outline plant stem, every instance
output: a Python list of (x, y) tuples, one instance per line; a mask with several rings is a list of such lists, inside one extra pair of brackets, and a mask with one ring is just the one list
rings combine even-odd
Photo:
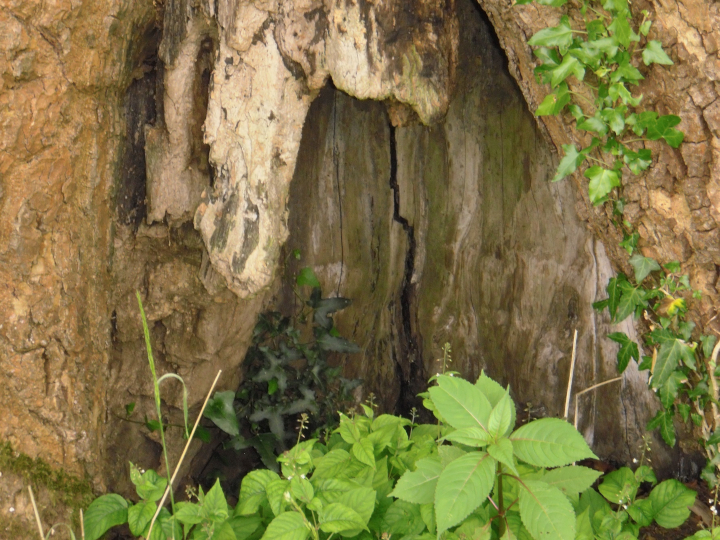
[(498, 491), (498, 510), (500, 518), (499, 525), (499, 536), (502, 537), (505, 532), (504, 507), (503, 492), (503, 486), (502, 463), (498, 463), (497, 475)]

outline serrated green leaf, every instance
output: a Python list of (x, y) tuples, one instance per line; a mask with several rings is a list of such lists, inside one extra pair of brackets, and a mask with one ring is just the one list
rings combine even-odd
[(584, 176), (590, 179), (589, 186), (589, 195), (591, 202), (595, 205), (599, 204), (604, 201), (611, 191), (616, 187), (620, 186), (619, 174), (615, 171), (606, 169), (600, 166), (594, 166), (589, 168), (585, 171)]
[(643, 61), (646, 66), (655, 63), (665, 65), (671, 65), (674, 63), (664, 51), (661, 42), (654, 40), (652, 40), (647, 43), (642, 55)]
[(263, 501), (267, 500), (266, 491), (266, 486), (271, 482), (281, 478), (275, 473), (268, 470), (255, 470), (247, 474), (242, 480), (238, 504), (236, 510), (236, 515), (248, 515), (255, 514)]
[(515, 416), (515, 406), (507, 390), (502, 399), (496, 404), (491, 412), (488, 422), (488, 430), (491, 436), (495, 438), (505, 435), (513, 427), (511, 424)]
[(447, 423), (457, 429), (472, 427), (479, 428), (487, 431), (488, 421), (492, 408), (488, 400), (481, 391), (470, 383), (462, 379), (445, 375), (441, 375), (436, 378), (439, 386), (431, 387), (429, 392), (435, 406)]
[(419, 506), (422, 519), (426, 526), (429, 532), (434, 535), (436, 530), (436, 525), (434, 509), (434, 504), (433, 502)]
[(602, 473), (586, 467), (578, 466), (568, 466), (551, 470), (546, 472), (541, 480), (549, 485), (557, 488), (568, 495), (575, 493), (581, 493), (592, 486), (595, 481), (600, 477)]
[(353, 456), (359, 461), (375, 469), (375, 464), (374, 447), (372, 442), (366, 438), (364, 438), (353, 444), (352, 451)]
[(608, 500), (616, 504), (627, 504), (635, 498), (639, 484), (632, 470), (627, 467), (623, 467), (605, 475), (602, 482), (598, 488), (599, 492)]
[(652, 272), (661, 270), (660, 266), (654, 259), (637, 254), (635, 254), (629, 259), (629, 263), (633, 266), (634, 269), (636, 282), (639, 284)]
[(543, 418), (529, 423), (519, 428), (510, 436), (516, 456), (521, 460), (531, 465), (539, 467), (555, 467), (567, 465), (573, 462), (588, 458), (597, 458), (588, 446), (581, 434), (570, 424), (562, 420), (554, 418)]
[(288, 511), (281, 514), (273, 519), (273, 520), (267, 527), (262, 537), (262, 540), (304, 540), (309, 536), (310, 531), (306, 525), (304, 520), (300, 513), (292, 511)]
[(509, 439), (505, 438), (502, 438), (495, 443), (488, 446), (487, 451), (493, 458), (507, 467), (512, 472), (517, 475), (518, 474), (513, 457), (513, 446)]
[(630, 359), (634, 359), (637, 363), (639, 360), (639, 351), (637, 343), (633, 342), (624, 332), (617, 332), (608, 335), (608, 338), (621, 345), (617, 355), (618, 368), (618, 373), (622, 374), (629, 363)]
[(353, 489), (341, 494), (338, 500), (339, 503), (353, 509), (360, 517), (364, 524), (367, 524), (371, 517), (375, 508), (376, 495), (376, 491), (372, 489), (363, 487)]
[(204, 412), (204, 416), (210, 419), (218, 427), (225, 432), (234, 437), (239, 435), (239, 424), (234, 407), (235, 392), (231, 391), (217, 392), (209, 401)]
[(681, 483), (673, 478), (662, 482), (652, 490), (648, 498), (652, 503), (652, 507), (655, 521), (661, 526), (665, 528), (673, 528), (681, 526), (689, 516), (690, 512), (689, 507), (693, 505), (696, 497), (696, 492), (687, 488)]
[(522, 522), (534, 538), (546, 540), (575, 540), (575, 532), (576, 518), (571, 504), (558, 488), (548, 486), (545, 482), (525, 480), (520, 491), (519, 506)]
[(627, 508), (628, 515), (641, 527), (649, 526), (652, 522), (654, 518), (654, 512), (652, 506), (652, 502), (648, 499), (641, 499), (636, 501)]
[(124, 498), (116, 494), (108, 494), (97, 498), (91, 503), (85, 512), (83, 522), (86, 540), (97, 540), (108, 530), (114, 526), (126, 523), (128, 520), (128, 510), (129, 504)]
[(191, 525), (201, 523), (203, 519), (201, 508), (198, 504), (187, 502), (176, 502), (174, 517), (180, 524)]
[(306, 267), (301, 269), (297, 277), (296, 282), (298, 286), (302, 286), (306, 285), (313, 288), (317, 288), (322, 287), (318, 279), (311, 267)]
[(391, 536), (395, 535), (399, 537), (414, 535), (418, 534), (424, 530), (425, 526), (419, 505), (401, 500), (395, 500), (388, 508), (385, 512), (382, 518), (380, 528), (380, 533), (387, 533)]
[(144, 534), (151, 521), (157, 508), (155, 502), (146, 501), (142, 501), (128, 509), (128, 525), (131, 533), (136, 537)]
[(275, 516), (279, 516), (284, 511), (285, 503), (285, 494), (289, 489), (289, 481), (284, 479), (278, 479), (270, 482), (265, 486), (265, 489), (268, 502), (272, 511)]
[(366, 523), (356, 511), (341, 503), (332, 503), (323, 507), (318, 516), (321, 530), (327, 533), (341, 533), (346, 531), (361, 530), (366, 529)]
[(555, 175), (551, 181), (556, 182), (575, 172), (577, 168), (585, 158), (585, 154), (578, 151), (574, 145), (570, 144), (571, 145), (561, 145), (565, 154), (560, 163)]
[(205, 517), (214, 521), (227, 519), (228, 515), (229, 515), (227, 502), (218, 478), (213, 486), (205, 495), (202, 505), (202, 511)]
[(433, 502), (435, 497), (435, 490), (442, 468), (439, 458), (433, 457), (419, 460), (416, 464), (416, 471), (407, 471), (398, 481), (394, 489), (389, 495), (412, 503), (425, 504)]
[(131, 480), (136, 487), (136, 491), (141, 499), (152, 502), (156, 502), (162, 497), (167, 486), (167, 479), (158, 475), (156, 471), (149, 469), (143, 473), (131, 462), (130, 465), (130, 476)]
[(555, 27), (547, 28), (541, 30), (532, 36), (527, 42), (532, 46), (539, 46), (554, 47), (556, 46), (561, 48), (570, 46), (572, 42), (572, 30), (567, 16), (563, 16), (559, 25)]
[(291, 479), (290, 486), (291, 493), (294, 498), (307, 504), (313, 499), (315, 495), (313, 487), (309, 480), (300, 476), (296, 476)]
[(470, 452), (451, 462), (442, 472), (438, 480), (435, 495), (436, 520), (439, 534), (461, 522), (483, 502), (493, 487), (496, 466), (496, 462), (486, 452)]

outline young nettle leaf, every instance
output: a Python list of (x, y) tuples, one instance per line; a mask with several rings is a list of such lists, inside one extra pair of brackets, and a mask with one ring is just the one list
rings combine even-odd
[(531, 37), (528, 43), (533, 46), (559, 47), (561, 49), (567, 49), (572, 43), (572, 30), (567, 16), (562, 16), (559, 26), (544, 29), (538, 32)]
[(435, 508), (438, 534), (458, 524), (479, 506), (485, 499), (493, 487), (496, 468), (496, 461), (484, 452), (469, 452), (448, 464), (439, 477), (435, 494)]
[(507, 434), (514, 426), (512, 423), (515, 417), (515, 406), (509, 394), (509, 391), (506, 391), (504, 396), (494, 407), (490, 415), (488, 423), (488, 430), (492, 438), (497, 438)]
[(629, 259), (629, 263), (634, 267), (636, 283), (640, 284), (651, 272), (661, 270), (660, 266), (654, 259), (637, 254), (635, 254)]
[(661, 42), (654, 40), (650, 40), (646, 45), (643, 51), (642, 56), (644, 64), (647, 65), (654, 63), (665, 65), (671, 65), (674, 63), (667, 54), (663, 50)]
[(696, 492), (687, 488), (681, 483), (674, 479), (669, 479), (661, 483), (653, 489), (648, 498), (651, 502), (655, 521), (661, 526), (665, 528), (671, 528), (678, 527), (684, 523), (689, 516), (690, 512), (689, 507), (693, 505), (696, 497)]
[(435, 490), (442, 468), (440, 460), (437, 456), (420, 460), (416, 464), (416, 470), (412, 472), (408, 471), (399, 479), (394, 489), (389, 495), (412, 503), (423, 504), (433, 503), (435, 496)]
[(616, 332), (608, 335), (608, 338), (621, 345), (617, 355), (618, 367), (617, 365), (618, 373), (622, 374), (625, 370), (631, 359), (635, 359), (636, 362), (639, 362), (639, 351), (637, 343), (633, 342), (624, 332)]
[(85, 540), (97, 540), (107, 531), (114, 526), (126, 523), (128, 520), (128, 515), (129, 503), (122, 496), (115, 494), (108, 494), (97, 498), (90, 504), (83, 517), (83, 521), (85, 536)]
[(261, 540), (304, 540), (309, 536), (310, 531), (305, 521), (300, 513), (292, 511), (288, 511), (276, 517), (268, 526)]
[(621, 186), (619, 177), (616, 171), (606, 169), (600, 166), (595, 166), (588, 168), (583, 175), (590, 179), (589, 186), (589, 196), (592, 203), (597, 205), (605, 201), (610, 192), (616, 187)]
[(531, 465), (539, 467), (557, 467), (567, 465), (573, 462), (588, 458), (597, 458), (590, 449), (582, 436), (571, 424), (556, 418), (545, 418), (533, 421), (517, 429), (510, 437), (517, 458)]
[(488, 421), (492, 408), (487, 398), (477, 387), (462, 379), (441, 374), (437, 379), (438, 385), (429, 389), (430, 395), (435, 406), (446, 421), (453, 427), (457, 429), (472, 427), (487, 431)]
[(602, 473), (586, 467), (578, 466), (567, 466), (547, 471), (541, 480), (550, 486), (558, 488), (566, 495), (582, 493), (593, 485), (596, 480), (600, 477)]
[(552, 540), (575, 540), (575, 530), (576, 518), (571, 504), (559, 489), (550, 486), (543, 482), (538, 481), (526, 480), (522, 485), (520, 492), (519, 504), (520, 514), (523, 524), (535, 539)]

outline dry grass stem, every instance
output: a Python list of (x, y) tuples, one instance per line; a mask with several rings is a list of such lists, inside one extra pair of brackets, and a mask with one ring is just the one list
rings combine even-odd
[(615, 382), (622, 380), (622, 376), (620, 376), (615, 378), (596, 384), (580, 392), (575, 395), (575, 403), (574, 422), (574, 426), (577, 431), (578, 428), (578, 398), (584, 394), (596, 389), (602, 386)]
[(574, 335), (572, 352), (570, 370), (567, 388), (566, 400), (565, 404), (564, 417), (567, 422), (569, 411), (570, 401), (572, 390), (572, 386), (574, 375), (577, 348), (577, 344), (578, 332), (575, 328)]
[(171, 478), (163, 496), (151, 521), (147, 536), (146, 538), (150, 538), (156, 520), (165, 502), (174, 482), (185, 457), (187, 451), (193, 439), (194, 434), (211, 395), (223, 370), (219, 370), (207, 394), (200, 411), (196, 419), (195, 423)]
[(41, 540), (44, 540), (44, 533), (41, 521), (38, 510), (36, 504), (31, 486), (28, 486), (28, 490), (35, 517), (39, 532)]

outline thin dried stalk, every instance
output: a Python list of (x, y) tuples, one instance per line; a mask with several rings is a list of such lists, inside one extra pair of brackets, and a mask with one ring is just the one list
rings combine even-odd
[(582, 395), (598, 388), (599, 387), (621, 380), (623, 376), (620, 376), (613, 379), (608, 380), (594, 385), (580, 392), (575, 395), (575, 411), (574, 426), (577, 431), (578, 425), (578, 398)]
[(29, 492), (30, 498), (34, 513), (40, 536), (41, 540), (44, 540), (45, 537), (41, 521), (38, 510), (36, 504), (31, 486), (28, 486), (28, 490)]
[(572, 390), (572, 386), (574, 375), (575, 366), (576, 358), (576, 352), (578, 332), (575, 328), (574, 335), (572, 353), (570, 370), (568, 383), (567, 388), (566, 400), (565, 404), (564, 417), (567, 422), (569, 411), (570, 401)]

